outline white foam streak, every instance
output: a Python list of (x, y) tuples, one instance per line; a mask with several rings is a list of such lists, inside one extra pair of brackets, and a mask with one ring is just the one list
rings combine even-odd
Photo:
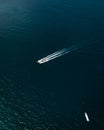
[(85, 114), (86, 121), (89, 122), (90, 121), (87, 113), (85, 111), (84, 115)]
[(40, 64), (44, 63), (57, 58), (66, 54), (70, 52), (70, 49), (66, 48), (63, 49), (58, 51), (57, 51), (39, 60), (37, 62)]
[(75, 51), (89, 44), (91, 41), (90, 42), (86, 41), (87, 42), (81, 42), (80, 44), (72, 45), (71, 47), (65, 48), (61, 50), (55, 52), (37, 61), (37, 63), (42, 64), (54, 59), (55, 59), (59, 57), (69, 53), (73, 51)]

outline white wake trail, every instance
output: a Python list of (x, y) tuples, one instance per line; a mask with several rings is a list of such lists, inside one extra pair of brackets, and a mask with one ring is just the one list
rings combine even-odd
[[(83, 42), (79, 44), (73, 45), (71, 47), (65, 48), (61, 50), (55, 52), (37, 61), (37, 63), (41, 64), (45, 63), (49, 61), (57, 58), (69, 53), (73, 51), (75, 51), (83, 47), (84, 47), (84, 46), (89, 44), (88, 40), (87, 42), (84, 42), (83, 44)], [(90, 40), (90, 42), (91, 42), (91, 41)]]
[(64, 48), (64, 49), (57, 51), (39, 60), (37, 62), (40, 64), (44, 63), (57, 58), (66, 54), (70, 52), (71, 51), (67, 48)]

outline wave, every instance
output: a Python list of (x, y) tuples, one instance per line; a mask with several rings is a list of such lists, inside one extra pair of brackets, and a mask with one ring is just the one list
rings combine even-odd
[(90, 41), (91, 42), (88, 41), (86, 42), (82, 42), (78, 44), (73, 45), (67, 48), (62, 49), (51, 54), (37, 61), (37, 63), (42, 64), (54, 59), (55, 59), (62, 56), (74, 51), (75, 51), (83, 47), (85, 47), (85, 46), (90, 44), (92, 42)]

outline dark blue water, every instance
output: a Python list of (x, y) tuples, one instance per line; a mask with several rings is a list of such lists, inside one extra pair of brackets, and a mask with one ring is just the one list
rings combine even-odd
[[(103, 93), (104, 89), (104, 39), (104, 4), (103, 0), (96, 1), (90, 0), (81, 1), (73, 0), (55, 0), (40, 0), (36, 1), (32, 0), (1, 0), (0, 3), (0, 130), (93, 130), (104, 129), (104, 103), (103, 105), (104, 95)], [(84, 42), (89, 41), (88, 46), (79, 49), (62, 57), (56, 59), (41, 65), (37, 64), (37, 60), (50, 54), (56, 51), (70, 46), (74, 44), (79, 44), (83, 41)], [(87, 122), (84, 115), (84, 111), (88, 113), (91, 122)]]

